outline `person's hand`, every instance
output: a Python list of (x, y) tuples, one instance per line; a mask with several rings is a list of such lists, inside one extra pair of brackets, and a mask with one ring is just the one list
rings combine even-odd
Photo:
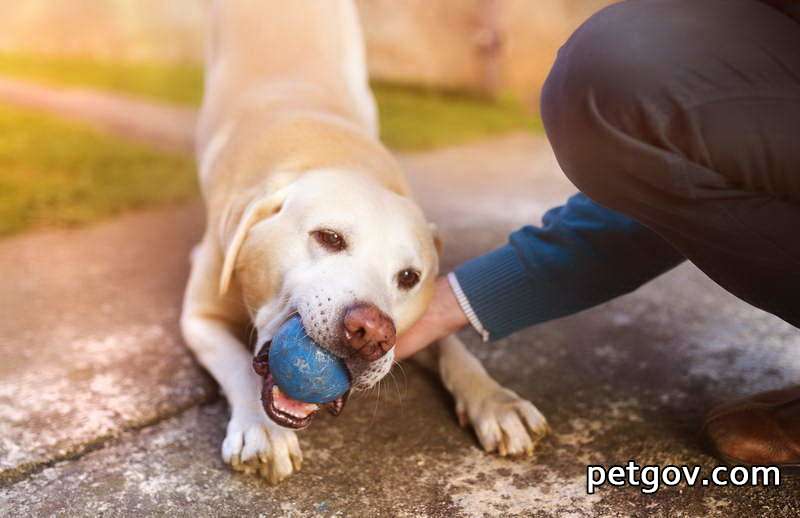
[(446, 277), (439, 277), (436, 281), (434, 295), (425, 313), (410, 329), (400, 336), (396, 345), (395, 358), (401, 360), (410, 356), (434, 342), (457, 331), (466, 325), (468, 321), (455, 296)]

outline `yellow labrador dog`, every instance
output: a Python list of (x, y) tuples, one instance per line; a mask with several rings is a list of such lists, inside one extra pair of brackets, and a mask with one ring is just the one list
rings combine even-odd
[[(369, 89), (361, 31), (353, 0), (219, 0), (212, 6), (212, 27), (208, 48), (205, 91), (197, 135), (199, 175), (207, 211), (207, 227), (201, 243), (195, 248), (181, 321), (184, 338), (200, 362), (219, 383), (228, 400), (232, 414), (222, 446), (222, 458), (236, 470), (257, 473), (275, 484), (300, 468), (302, 457), (295, 430), (307, 426), (321, 406), (293, 400), (272, 386), (262, 402), (263, 379), (253, 371), (253, 357), (292, 314), (299, 314), (310, 338), (346, 361), (354, 390), (368, 389), (391, 369), (395, 336), (410, 327), (426, 308), (438, 269), (437, 239), (411, 195), (407, 181), (393, 156), (379, 143), (375, 103)], [(533, 405), (498, 385), (455, 337), (438, 345), (438, 370), (455, 399), (459, 416), (473, 425), (484, 449), (511, 455), (529, 453), (546, 428), (546, 422)], [(247, 328), (256, 329), (257, 338), (254, 352), (245, 347)], [(328, 405), (334, 413), (342, 409), (343, 399)]]

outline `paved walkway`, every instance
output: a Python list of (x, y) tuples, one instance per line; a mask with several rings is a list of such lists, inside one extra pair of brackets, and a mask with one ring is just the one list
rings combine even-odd
[[(515, 461), (483, 455), (471, 433), (456, 426), (449, 397), (434, 378), (408, 363), (378, 390), (355, 399), (340, 419), (323, 418), (300, 436), (306, 459), (303, 471), (275, 489), (254, 478), (230, 472), (218, 457), (228, 409), (182, 344), (176, 326), (189, 249), (202, 230), (202, 212), (195, 204), (132, 214), (80, 230), (39, 232), (0, 241), (0, 420), (0, 507), (6, 515), (103, 515), (434, 516), (734, 516), (745, 515), (798, 516), (800, 480), (785, 480), (781, 488), (666, 488), (653, 495), (643, 495), (635, 488), (603, 488), (592, 497), (585, 493), (585, 466), (590, 463), (699, 464), (709, 469), (716, 463), (703, 453), (696, 434), (703, 411), (718, 401), (800, 380), (800, 332), (731, 297), (691, 266), (686, 264), (626, 297), (575, 316), (544, 324), (492, 345), (482, 345), (470, 331), (463, 336), (499, 380), (532, 400), (548, 416), (554, 432), (533, 458)], [(468, 146), (402, 157), (424, 208), (443, 230), (446, 267), (501, 243), (508, 230), (534, 220), (573, 190), (560, 174), (545, 141), (524, 134)]]
[(0, 76), (0, 102), (47, 111), (70, 118), (89, 123), (103, 130), (147, 142), (156, 147), (169, 150), (191, 150), (193, 145), (194, 110), (140, 99), (80, 88), (58, 88), (40, 85), (29, 81)]

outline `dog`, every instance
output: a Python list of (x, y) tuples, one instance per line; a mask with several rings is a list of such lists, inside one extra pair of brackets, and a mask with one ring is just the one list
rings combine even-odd
[[(345, 361), (355, 391), (371, 388), (390, 371), (394, 358), (393, 342), (423, 314), (432, 294), (441, 249), (435, 230), (412, 199), (407, 180), (395, 159), (379, 141), (376, 105), (369, 87), (361, 29), (353, 0), (217, 0), (212, 4), (203, 101), (196, 134), (196, 152), (200, 185), (206, 209), (206, 230), (193, 251), (181, 318), (181, 331), (189, 348), (220, 385), (232, 412), (221, 450), (223, 459), (235, 470), (258, 474), (275, 484), (300, 469), (303, 460), (295, 430), (307, 426), (321, 406), (295, 401), (270, 385), (262, 402), (263, 379), (253, 371), (253, 355), (269, 344), (275, 331), (297, 313), (311, 339)], [(426, 352), (455, 401), (460, 424), (472, 424), (483, 448), (505, 455), (528, 455), (547, 429), (546, 420), (532, 404), (495, 382), (458, 339), (450, 336)], [(248, 351), (247, 329), (255, 330), (255, 348)], [(336, 414), (345, 403), (341, 398), (328, 408)]]

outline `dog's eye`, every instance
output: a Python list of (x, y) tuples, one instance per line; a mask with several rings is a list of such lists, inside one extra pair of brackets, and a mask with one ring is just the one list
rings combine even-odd
[(328, 229), (321, 229), (310, 232), (313, 238), (321, 245), (328, 250), (332, 252), (338, 252), (346, 249), (347, 244), (343, 237), (338, 232)]
[(420, 278), (420, 272), (414, 269), (409, 268), (400, 271), (397, 275), (397, 283), (400, 289), (409, 290), (415, 286), (419, 282)]

